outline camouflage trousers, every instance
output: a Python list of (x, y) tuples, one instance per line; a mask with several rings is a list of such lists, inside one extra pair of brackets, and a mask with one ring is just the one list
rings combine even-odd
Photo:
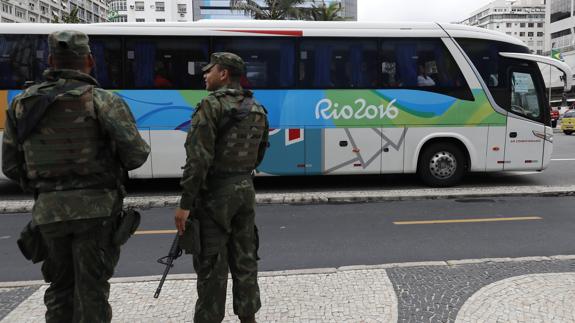
[(233, 305), (234, 313), (239, 316), (249, 316), (255, 314), (261, 306), (259, 287), (257, 281), (257, 259), (255, 217), (255, 193), (252, 180), (243, 180), (237, 183), (225, 185), (211, 190), (202, 196), (196, 216), (200, 220), (202, 252), (200, 256), (194, 256), (194, 267), (198, 277), (197, 284), (198, 299), (195, 308), (194, 322), (199, 323), (221, 322), (225, 315), (225, 306), (228, 275), (228, 268), (231, 273), (233, 282)]
[(116, 217), (101, 218), (67, 221), (41, 225), (39, 227), (48, 249), (48, 256), (42, 266), (42, 273), (46, 282), (51, 283), (44, 296), (44, 302), (47, 308), (45, 316), (46, 322), (110, 322), (112, 317), (112, 311), (108, 302), (110, 286), (108, 281), (112, 276), (120, 254), (120, 248), (112, 243), (112, 236), (114, 232)]

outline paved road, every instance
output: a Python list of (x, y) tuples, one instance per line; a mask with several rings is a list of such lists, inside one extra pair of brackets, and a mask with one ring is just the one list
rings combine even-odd
[[(520, 198), (408, 201), (358, 204), (310, 205), (279, 205), (259, 206), (257, 220), (261, 234), (261, 269), (265, 271), (348, 266), (420, 261), (441, 261), (457, 259), (504, 257), (546, 256), (565, 254), (575, 254), (575, 222), (573, 218), (575, 199), (571, 197), (532, 197)], [(135, 236), (124, 248), (122, 258), (117, 271), (117, 276), (142, 276), (159, 274), (163, 268), (154, 261), (166, 253), (172, 238), (172, 234), (154, 234), (153, 230), (168, 230), (173, 228), (173, 208), (160, 208), (144, 211), (140, 235)], [(15, 237), (30, 216), (20, 215), (0, 215), (0, 254), (3, 260), (0, 281), (12, 281), (41, 279), (39, 269), (25, 261), (16, 249)], [(191, 257), (185, 257), (178, 261), (174, 273), (191, 273)], [(412, 223), (408, 221), (428, 221), (432, 222)]]

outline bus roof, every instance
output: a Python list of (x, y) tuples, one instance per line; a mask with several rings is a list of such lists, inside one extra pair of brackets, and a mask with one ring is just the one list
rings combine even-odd
[(366, 22), (346, 21), (330, 22), (296, 21), (289, 20), (279, 21), (245, 20), (202, 20), (194, 22), (127, 23), (67, 24), (43, 24), (31, 23), (3, 24), (2, 34), (47, 34), (57, 30), (70, 29), (78, 30), (91, 35), (152, 35), (161, 36), (172, 35), (176, 36), (195, 35), (224, 36), (243, 36), (328, 37), (359, 37), (455, 37), (483, 39), (517, 44), (525, 46), (523, 42), (511, 36), (498, 32), (480, 28), (454, 24), (442, 24), (430, 22)]

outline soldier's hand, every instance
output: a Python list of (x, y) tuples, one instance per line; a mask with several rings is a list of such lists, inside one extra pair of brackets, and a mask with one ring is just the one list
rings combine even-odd
[(191, 211), (178, 208), (176, 209), (175, 218), (175, 222), (179, 235), (183, 235), (183, 234), (185, 230), (185, 225), (188, 218), (190, 214), (190, 212)]

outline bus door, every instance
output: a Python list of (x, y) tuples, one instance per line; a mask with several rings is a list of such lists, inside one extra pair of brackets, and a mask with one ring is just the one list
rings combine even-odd
[(510, 67), (508, 75), (509, 79), (510, 97), (510, 104), (506, 132), (505, 157), (504, 170), (538, 170), (543, 168), (543, 156), (545, 141), (545, 121), (549, 118), (546, 114), (544, 95), (542, 92), (545, 88), (540, 82), (539, 72), (536, 64), (533, 68), (527, 67)]
[(356, 174), (360, 173), (365, 174), (379, 174), (381, 170), (381, 151), (382, 143), (381, 128), (329, 128), (324, 130), (323, 139), (324, 147), (323, 174)]
[(404, 169), (404, 158), (405, 140), (407, 132), (407, 127), (401, 127), (397, 126), (392, 128), (382, 128), (381, 131), (382, 142), (381, 155), (382, 156), (381, 169), (382, 174), (395, 173), (403, 173)]
[(566, 77), (564, 79), (565, 84), (564, 91), (569, 92), (572, 87), (573, 80), (570, 66), (563, 62), (549, 57), (522, 53), (500, 52), (500, 56), (526, 62), (531, 62), (531, 64), (523, 64), (513, 65), (508, 69), (508, 82), (511, 95), (506, 134), (505, 161), (504, 170), (519, 169), (544, 169), (550, 161), (553, 147), (553, 132), (550, 126), (550, 112), (545, 95), (545, 87), (541, 73), (537, 65), (532, 63), (541, 63), (553, 66), (562, 71)]

